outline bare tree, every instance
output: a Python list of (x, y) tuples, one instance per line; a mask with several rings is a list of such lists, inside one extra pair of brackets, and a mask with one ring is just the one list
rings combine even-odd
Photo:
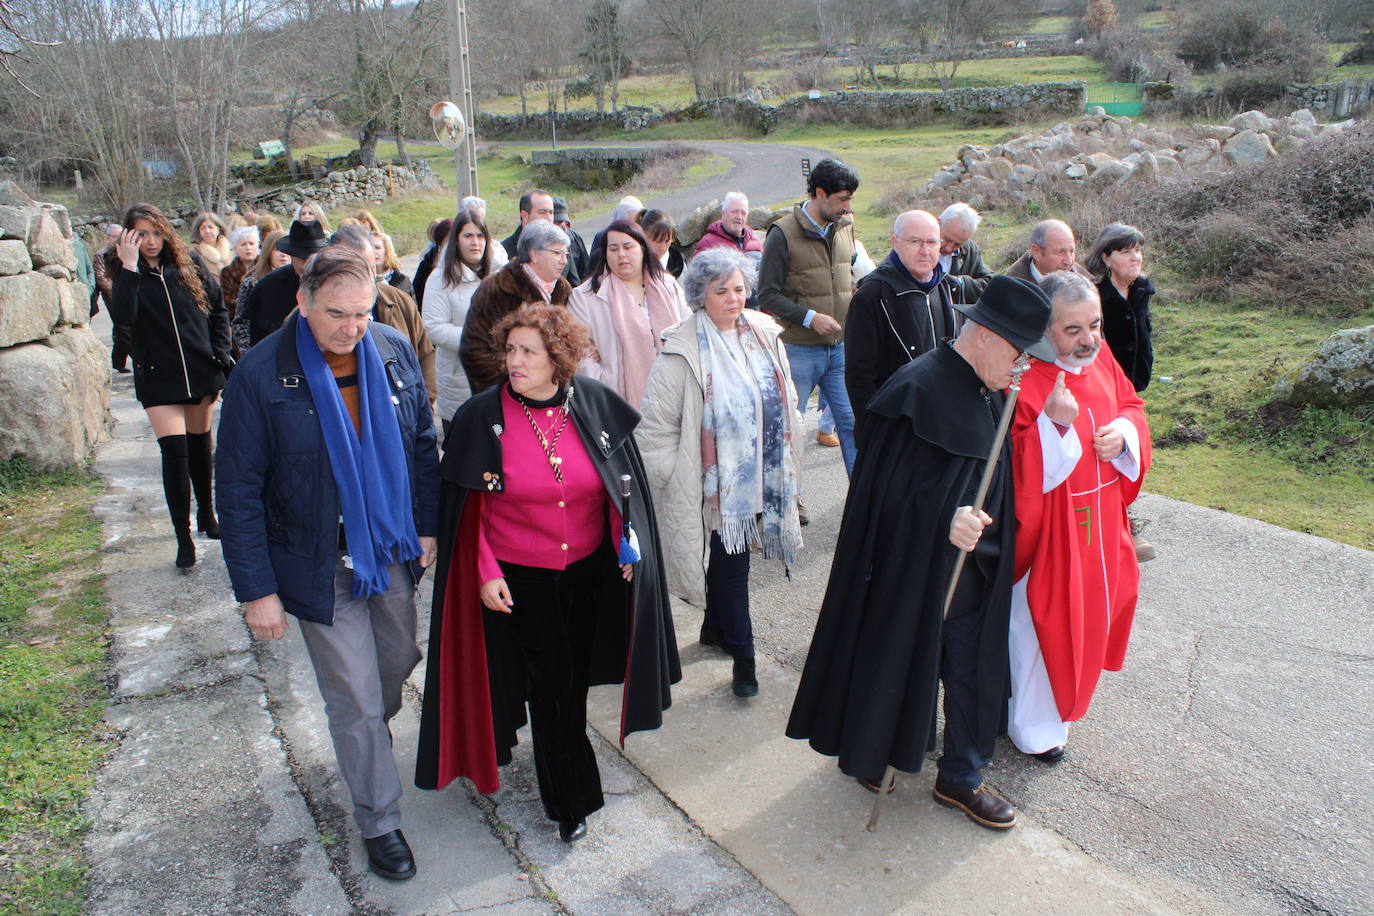
[(959, 67), (979, 41), (997, 34), (1025, 18), (1027, 9), (1016, 0), (916, 0), (914, 27), (934, 36), (940, 52), (927, 64), (943, 90), (951, 88)]
[(1082, 18), (1082, 24), (1084, 31), (1096, 38), (1100, 38), (1102, 34), (1114, 28), (1118, 19), (1118, 11), (1112, 0), (1088, 0), (1086, 8)]
[(151, 136), (148, 114), (151, 102), (146, 96), (147, 56), (136, 22), (122, 11), (98, 0), (35, 0), (28, 5), (28, 23), (36, 43), (23, 58), (13, 61), (22, 82), (35, 88), (33, 93), (11, 87), (5, 94), (6, 117), (0, 119), (0, 132), (8, 146), (32, 168), (43, 170), (45, 163), (71, 165), (84, 169), (92, 187), (115, 210), (146, 196), (142, 158)]
[(744, 89), (746, 64), (758, 46), (759, 36), (768, 25), (764, 17), (772, 11), (768, 4), (753, 5), (723, 0), (646, 0), (646, 8), (660, 35), (669, 41), (681, 52), (690, 72), (697, 101), (717, 96), (736, 94)]
[(593, 87), (598, 111), (604, 113), (606, 91), (609, 84), (612, 112), (618, 109), (619, 78), (627, 62), (625, 33), (620, 20), (620, 5), (618, 0), (595, 0), (585, 20), (587, 43), (583, 56), (588, 62), (588, 77)]

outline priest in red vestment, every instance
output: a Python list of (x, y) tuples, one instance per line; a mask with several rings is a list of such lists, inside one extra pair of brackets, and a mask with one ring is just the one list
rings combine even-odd
[(1054, 363), (1036, 362), (1023, 378), (1012, 429), (1017, 521), (1015, 572), (1009, 638), (1012, 687), (1007, 734), (1021, 751), (1051, 763), (1063, 756), (1069, 723), (1085, 716), (1102, 671), (1122, 668), (1136, 606), (1140, 576), (1126, 509), (1137, 496), (1150, 461), (1150, 436), (1141, 399), (1103, 341), (1101, 300), (1090, 282), (1061, 270), (1041, 282), (1053, 308), (1048, 334), (1058, 355)]

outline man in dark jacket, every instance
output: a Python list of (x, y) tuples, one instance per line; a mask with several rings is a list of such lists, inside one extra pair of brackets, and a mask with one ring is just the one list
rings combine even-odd
[(1063, 221), (1051, 219), (1036, 224), (1031, 230), (1029, 249), (1006, 270), (1006, 275), (1038, 284), (1051, 273), (1062, 270), (1073, 272), (1091, 281), (1091, 275), (1076, 262), (1076, 241), (1072, 229)]
[(545, 220), (552, 221), (554, 212), (553, 195), (542, 189), (533, 189), (523, 193), (519, 200), (519, 225), (501, 244), (510, 260), (516, 260), (518, 242), (525, 226), (536, 220)]
[(262, 277), (249, 291), (244, 306), (235, 316), (235, 327), (247, 325), (250, 345), (255, 345), (277, 330), (295, 307), (300, 275), (308, 259), (327, 244), (322, 226), (315, 221), (304, 222), (297, 220), (292, 222), (288, 234), (277, 241), (275, 249), (287, 254), (292, 258), (291, 264), (273, 270)]
[(941, 243), (940, 250), (940, 263), (946, 275), (956, 279), (956, 302), (961, 305), (974, 303), (993, 275), (983, 262), (979, 245), (971, 239), (981, 222), (981, 215), (967, 203), (955, 202), (942, 211), (939, 217)]
[(414, 351), (402, 333), (369, 321), (376, 292), (372, 262), (344, 247), (331, 247), (312, 258), (301, 273), (297, 315), (247, 354), (232, 375), (222, 409), (217, 469), (223, 552), (237, 600), (243, 602), (246, 623), (256, 639), (280, 639), (287, 628), (285, 612), (297, 617), (324, 702), (338, 765), (352, 796), (355, 820), (365, 841), (371, 870), (386, 879), (407, 879), (415, 874), (414, 858), (400, 829), (401, 787), (387, 721), (400, 709), (404, 681), (419, 660), (414, 595), (422, 570), (434, 561), (438, 526), (438, 459), (431, 409)]
[(562, 275), (572, 287), (577, 287), (586, 278), (589, 265), (589, 253), (585, 240), (571, 225), (569, 208), (565, 198), (556, 195), (553, 199), (553, 223), (567, 234), (569, 239), (568, 260)]
[[(1023, 352), (1053, 360), (1055, 350), (1042, 338), (1051, 313), (1048, 299), (1034, 284), (997, 276), (974, 306), (958, 307), (967, 320), (951, 347), (938, 347), (897, 371), (873, 398), (840, 530), (827, 588), (786, 732), (789, 737), (805, 739), (821, 754), (838, 755), (840, 769), (874, 792), (887, 767), (914, 773), (921, 768), (935, 732), (937, 695), (943, 682), (945, 730), (934, 793), (937, 802), (960, 810), (981, 826), (1002, 830), (1015, 825), (1015, 809), (982, 782), (1005, 716), (1008, 672), (1008, 630), (1014, 562), (1015, 505), (1009, 439), (1003, 442), (983, 510), (972, 507), (1005, 403), (1002, 395)], [(946, 598), (958, 550), (969, 554), (948, 607)]]
[(901, 366), (914, 360), (957, 333), (954, 306), (959, 281), (946, 275), (938, 257), (941, 246), (940, 226), (930, 213), (913, 209), (896, 217), (891, 238), (893, 249), (889, 256), (860, 282), (851, 301), (846, 323), (845, 350), (845, 383), (855, 415), (855, 435), (857, 440), (864, 424), (865, 406), (886, 380)]

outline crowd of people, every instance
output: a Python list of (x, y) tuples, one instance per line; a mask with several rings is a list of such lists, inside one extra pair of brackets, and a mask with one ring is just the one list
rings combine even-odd
[(196, 564), (194, 531), (221, 540), (231, 582), (255, 638), (281, 638), (295, 617), (316, 673), (337, 758), (373, 871), (394, 880), (415, 874), (415, 858), (401, 830), (401, 785), (388, 724), (417, 663), (415, 589), (428, 568), (436, 574), (415, 783), (436, 790), (461, 776), (494, 793), (522, 726), (529, 723), (541, 801), (564, 842), (580, 839), (604, 798), (585, 719), (589, 686), (622, 684), (621, 735), (660, 727), (680, 670), (669, 595), (701, 610), (699, 642), (729, 656), (734, 696), (759, 694), (748, 592), (752, 552), (791, 569), (802, 546), (806, 411), (818, 410), (817, 442), (837, 448), (850, 483), (824, 600), (787, 727), (872, 793), (895, 790), (894, 772), (916, 773), (936, 744), (936, 704), (942, 686), (945, 727), (934, 798), (990, 829), (1012, 827), (1016, 811), (982, 780), (999, 735), (1046, 764), (1063, 759), (1071, 723), (1085, 716), (1102, 671), (1123, 666), (1147, 544), (1133, 535), (1128, 513), (1150, 464), (1150, 437), (1141, 396), (1154, 371), (1143, 235), (1122, 223), (1105, 228), (1080, 267), (1072, 228), (1054, 219), (1034, 226), (1024, 256), (994, 275), (974, 238), (982, 217), (966, 204), (896, 216), (888, 254), (875, 264), (854, 233), (852, 206), (860, 175), (844, 162), (825, 158), (808, 171), (806, 198), (766, 226), (751, 225), (748, 197), (733, 190), (694, 247), (679, 246), (672, 216), (628, 196), (589, 243), (572, 227), (566, 200), (538, 188), (520, 196), (516, 230), (496, 241), (483, 199), (465, 197), (453, 217), (434, 221), (416, 273), (406, 277), (386, 229), (365, 209), (344, 216), (334, 229), (321, 206), (303, 203), (284, 227), (268, 214), (199, 215), (182, 238), (156, 206), (132, 206), (93, 258), (92, 305), (107, 304), (114, 326), (113, 366), (127, 370), (158, 441), (178, 568)]

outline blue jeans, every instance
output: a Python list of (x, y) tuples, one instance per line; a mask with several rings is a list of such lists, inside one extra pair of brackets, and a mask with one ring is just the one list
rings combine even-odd
[(819, 386), (834, 419), (847, 474), (851, 472), (855, 461), (854, 416), (845, 385), (845, 356), (843, 344), (829, 345), (788, 344), (786, 348), (797, 396), (799, 409), (804, 415), (807, 403), (813, 390)]

